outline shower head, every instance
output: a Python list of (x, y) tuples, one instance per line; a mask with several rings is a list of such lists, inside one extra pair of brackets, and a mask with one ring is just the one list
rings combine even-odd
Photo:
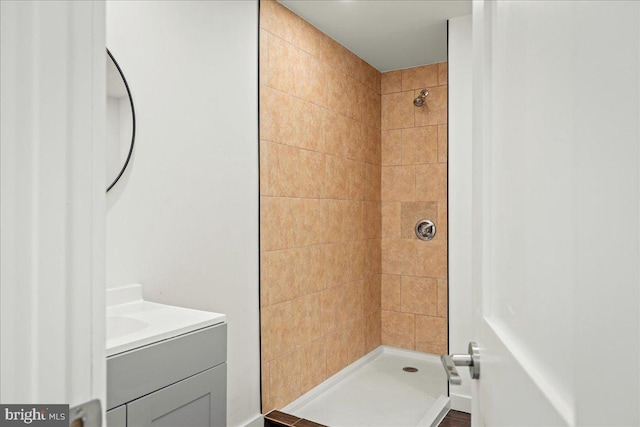
[(428, 91), (427, 89), (423, 89), (418, 97), (414, 99), (414, 105), (417, 107), (422, 107), (425, 103), (426, 102), (425, 99), (428, 95)]

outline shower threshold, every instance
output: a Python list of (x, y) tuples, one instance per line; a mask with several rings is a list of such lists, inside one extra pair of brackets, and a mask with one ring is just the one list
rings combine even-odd
[[(385, 346), (380, 346), (342, 370), (282, 409), (282, 411), (303, 418), (332, 427), (378, 426), (383, 427), (437, 427), (450, 408), (446, 377), (440, 361), (439, 356)], [(412, 369), (402, 370), (407, 367), (418, 369), (414, 373)]]

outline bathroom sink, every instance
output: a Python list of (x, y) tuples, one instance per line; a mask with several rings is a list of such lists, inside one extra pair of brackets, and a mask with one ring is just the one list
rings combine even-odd
[(108, 357), (117, 354), (217, 324), (225, 322), (226, 316), (222, 314), (145, 301), (142, 297), (142, 286), (137, 284), (107, 290), (106, 352)]
[(106, 327), (106, 336), (108, 341), (116, 338), (121, 337), (141, 331), (149, 326), (147, 322), (129, 317), (121, 316), (107, 316)]

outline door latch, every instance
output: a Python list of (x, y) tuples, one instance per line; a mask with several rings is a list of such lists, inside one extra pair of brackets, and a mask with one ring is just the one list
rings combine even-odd
[(447, 355), (442, 355), (441, 360), (447, 374), (449, 383), (453, 385), (460, 385), (462, 381), (458, 372), (456, 366), (469, 366), (470, 375), (472, 379), (479, 379), (480, 375), (480, 358), (478, 345), (474, 342), (470, 342), (468, 348), (469, 354), (461, 355), (457, 354)]

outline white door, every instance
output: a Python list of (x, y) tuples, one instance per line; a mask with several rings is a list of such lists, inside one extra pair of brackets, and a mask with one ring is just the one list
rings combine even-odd
[(473, 18), (474, 127), (473, 144), (473, 269), (475, 338), (481, 349), (481, 378), (473, 383), (473, 426), (640, 426), (640, 283), (639, 278), (640, 184), (640, 2), (579, 1), (474, 1)]
[(93, 399), (100, 399), (104, 408), (105, 384), (104, 228), (105, 216), (104, 138), (106, 93), (104, 27), (104, 3), (100, 1), (34, 1), (1, 1), (0, 6), (0, 101), (0, 170), (0, 401), (4, 404), (69, 404), (73, 407)]

